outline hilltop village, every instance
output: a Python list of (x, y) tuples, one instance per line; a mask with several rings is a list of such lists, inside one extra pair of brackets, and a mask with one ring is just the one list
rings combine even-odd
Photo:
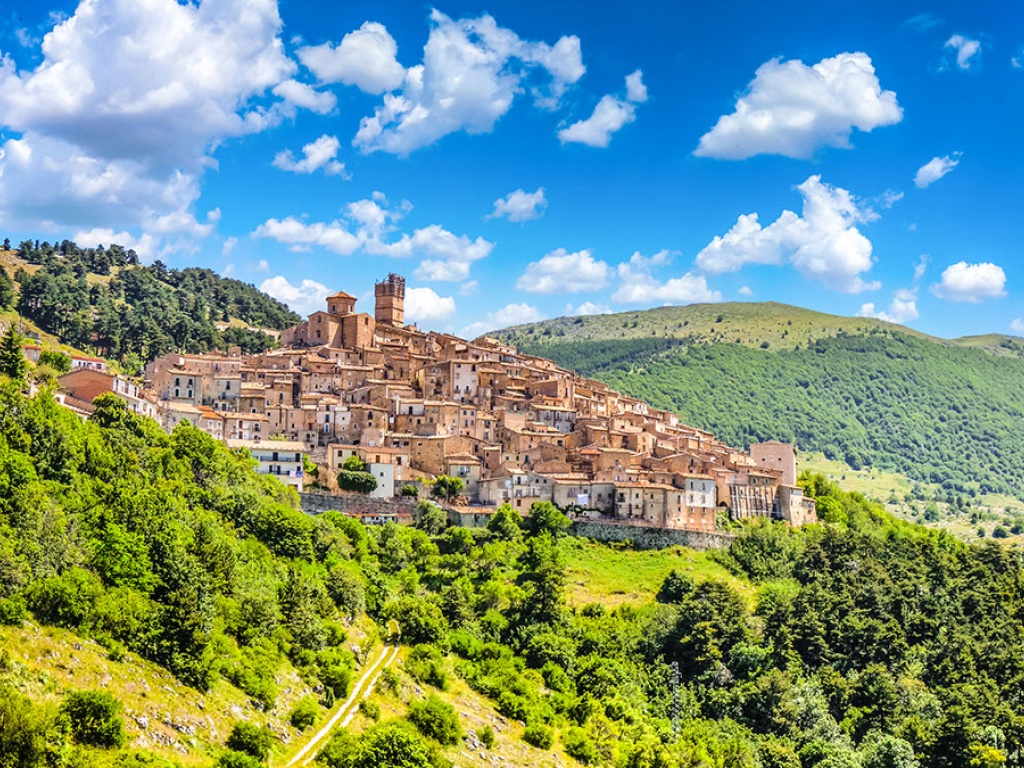
[(469, 341), (445, 333), (425, 332), (404, 323), (405, 279), (392, 273), (376, 285), (374, 314), (356, 311), (356, 298), (342, 291), (328, 297), (324, 308), (281, 334), (281, 348), (248, 357), (235, 348), (224, 354), (167, 354), (146, 366), (144, 388), (110, 373), (96, 358), (74, 358), (74, 370), (60, 379), (66, 405), (87, 414), (96, 395), (112, 390), (136, 412), (155, 418), (169, 431), (186, 420), (229, 446), (249, 449), (264, 471), (301, 490), (309, 479), (304, 469), (307, 458), (319, 465), (318, 483), (336, 491), (336, 477), (348, 456), (358, 456), (378, 482), (371, 495), (388, 500), (408, 485), (419, 486), (443, 475), (460, 478), (465, 485), (457, 504), (483, 514), (506, 501), (523, 514), (537, 501), (550, 501), (578, 517), (705, 532), (715, 531), (717, 510), (726, 507), (733, 518), (776, 517), (798, 526), (815, 519), (815, 506), (796, 485), (796, 453), (792, 445), (775, 442), (753, 445), (746, 451), (726, 446), (710, 433), (681, 423), (675, 414), (661, 410), (486, 336)]

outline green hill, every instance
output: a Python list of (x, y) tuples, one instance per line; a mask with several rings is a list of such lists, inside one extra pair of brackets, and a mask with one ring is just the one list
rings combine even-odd
[(1011, 337), (987, 336), (945, 341), (892, 324), (866, 318), (844, 318), (777, 304), (748, 303), (663, 308), (641, 312), (559, 319), (507, 329), (497, 334), (527, 353), (543, 356), (660, 407), (673, 410), (689, 423), (711, 430), (728, 443), (740, 446), (772, 438), (795, 442), (802, 449), (821, 452), (856, 469), (868, 465), (941, 486), (948, 492), (966, 495), (1003, 493), (1024, 499), (1024, 440), (1019, 439), (1024, 417), (1024, 343)]
[(169, 351), (202, 352), (238, 345), (246, 352), (258, 352), (276, 345), (276, 331), (297, 323), (301, 318), (280, 302), (241, 281), (224, 278), (205, 268), (168, 269), (161, 261), (142, 267), (135, 252), (113, 244), (108, 248), (82, 248), (67, 240), (54, 244), (25, 241), (15, 250), (0, 251), (0, 265), (18, 286), (13, 308), (34, 326), (69, 346), (128, 363), (131, 368)]

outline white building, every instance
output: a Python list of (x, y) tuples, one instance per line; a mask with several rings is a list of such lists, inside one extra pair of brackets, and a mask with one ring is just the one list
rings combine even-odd
[(272, 440), (262, 441), (226, 440), (228, 447), (234, 449), (247, 449), (258, 463), (257, 471), (261, 474), (269, 474), (278, 478), (281, 482), (295, 487), (300, 493), (303, 489), (303, 460), (305, 449), (304, 443), (294, 441), (282, 441)]

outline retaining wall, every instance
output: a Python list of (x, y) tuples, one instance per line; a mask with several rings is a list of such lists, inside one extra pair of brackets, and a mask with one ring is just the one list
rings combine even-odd
[(400, 497), (393, 499), (386, 499), (374, 498), (361, 495), (344, 495), (300, 493), (300, 507), (303, 512), (314, 515), (323, 513), (331, 510), (354, 514), (400, 514), (407, 515), (412, 514), (415, 510), (418, 500), (410, 497)]
[(574, 521), (569, 530), (570, 535), (588, 538), (603, 542), (621, 542), (630, 541), (636, 549), (658, 549), (681, 545), (697, 550), (720, 549), (728, 547), (735, 538), (732, 534), (667, 529), (616, 523), (581, 521)]

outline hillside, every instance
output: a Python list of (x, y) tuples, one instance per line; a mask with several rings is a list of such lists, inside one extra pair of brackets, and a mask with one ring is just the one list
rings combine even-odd
[(967, 496), (1001, 492), (1024, 500), (1024, 442), (1019, 439), (1024, 414), (1024, 361), (1020, 339), (992, 336), (945, 341), (873, 319), (843, 318), (775, 304), (725, 304), (665, 308), (625, 314), (560, 319), (508, 329), (497, 334), (527, 353), (543, 356), (660, 407), (678, 412), (683, 419), (739, 446), (768, 439), (792, 440), (803, 450), (819, 451), (856, 469), (868, 465), (941, 486), (944, 490)]
[(336, 512), (310, 518), (297, 511), (292, 492), (189, 424), (167, 435), (107, 395), (87, 423), (60, 408), (45, 390), (31, 399), (9, 380), (0, 386), (0, 764), (28, 768), (258, 767), (287, 765), (300, 747), (298, 729), (322, 722), (397, 622), (403, 646), (398, 666), (383, 673), (373, 695), (332, 738), (317, 762), (326, 768), (440, 768), (495, 764), (510, 766), (768, 766), (785, 768), (1011, 766), (1021, 753), (1024, 571), (1018, 555), (991, 542), (969, 547), (947, 535), (893, 520), (882, 508), (815, 475), (804, 480), (825, 523), (799, 531), (763, 520), (741, 528), (729, 550), (700, 554), (678, 548), (652, 553), (571, 540), (564, 533), (569, 521), (550, 503), (536, 504), (527, 520), (504, 506), (482, 531), (448, 526), (436, 507), (422, 509), (418, 527), (365, 526)]
[(160, 261), (142, 267), (134, 251), (113, 245), (108, 248), (80, 248), (69, 240), (57, 244), (24, 242), (15, 250), (0, 251), (0, 265), (18, 286), (12, 307), (33, 327), (69, 346), (123, 362), (133, 368), (171, 350), (202, 352), (238, 345), (251, 354), (277, 345), (276, 331), (296, 323), (300, 318), (283, 304), (241, 281), (220, 277), (210, 270), (197, 268), (169, 269)]

